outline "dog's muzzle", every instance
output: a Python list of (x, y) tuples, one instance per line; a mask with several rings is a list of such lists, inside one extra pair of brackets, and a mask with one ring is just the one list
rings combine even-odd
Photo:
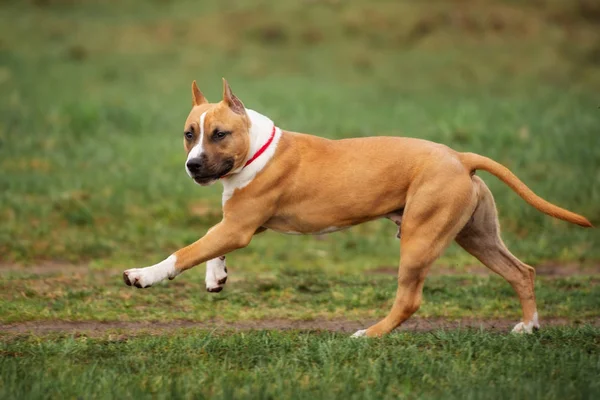
[(186, 161), (186, 168), (189, 174), (195, 182), (203, 186), (208, 185), (228, 174), (232, 169), (234, 164), (233, 160), (226, 160), (222, 163), (219, 166), (216, 170), (210, 167), (204, 158), (194, 158)]

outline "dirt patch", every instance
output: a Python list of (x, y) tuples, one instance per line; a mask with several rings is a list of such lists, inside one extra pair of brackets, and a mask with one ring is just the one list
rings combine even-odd
[(38, 265), (31, 266), (27, 266), (11, 264), (0, 264), (0, 274), (15, 272), (25, 273), (39, 275), (68, 274), (71, 274), (91, 271), (90, 267), (86, 265), (76, 265), (58, 262), (45, 262)]
[[(17, 335), (42, 335), (56, 333), (81, 335), (96, 337), (111, 333), (131, 335), (146, 333), (155, 334), (167, 333), (182, 329), (194, 329), (224, 331), (275, 330), (324, 331), (347, 333), (351, 333), (372, 325), (376, 320), (328, 320), (322, 319), (306, 320), (270, 319), (264, 320), (229, 322), (215, 320), (203, 321), (190, 321), (180, 320), (168, 322), (128, 322), (114, 321), (108, 322), (86, 321), (47, 321), (0, 324), (0, 334), (12, 336)], [(517, 321), (510, 319), (496, 319), (482, 320), (466, 318), (454, 320), (439, 318), (411, 318), (400, 327), (398, 331), (425, 332), (446, 329), (468, 328), (499, 332), (509, 332)], [(563, 318), (553, 318), (541, 320), (542, 327), (553, 326), (574, 326), (585, 324), (600, 326), (600, 318), (573, 322)]]
[[(489, 276), (493, 273), (482, 266), (470, 266), (463, 268), (459, 269), (455, 269), (451, 267), (443, 266), (434, 266), (430, 268), (429, 276), (461, 275)], [(397, 276), (398, 270), (398, 266), (382, 266), (365, 272), (369, 274), (371, 273), (394, 276)]]
[[(594, 265), (565, 264), (554, 262), (549, 262), (534, 267), (536, 271), (537, 276), (552, 277), (565, 277), (581, 275), (600, 275), (600, 264)], [(434, 265), (429, 272), (429, 276), (462, 275), (484, 276), (495, 275), (492, 271), (481, 265), (468, 266), (463, 268), (457, 269), (446, 266), (436, 266)], [(372, 273), (396, 276), (398, 271), (398, 266), (382, 266), (365, 272)]]

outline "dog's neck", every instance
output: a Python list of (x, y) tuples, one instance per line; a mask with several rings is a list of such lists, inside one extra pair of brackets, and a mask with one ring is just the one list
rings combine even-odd
[[(224, 186), (223, 199), (223, 204), (232, 196), (235, 189), (241, 188), (249, 184), (252, 180), (266, 165), (275, 153), (276, 148), (281, 135), (281, 130), (276, 128), (273, 140), (260, 156), (247, 166), (240, 167), (231, 173), (231, 176), (221, 180)], [(270, 140), (273, 131), (274, 123), (271, 119), (253, 110), (245, 109), (251, 123), (249, 131), (250, 141), (248, 154), (246, 160), (250, 159), (254, 155)]]
[(256, 154), (259, 150), (270, 138), (274, 124), (274, 122), (269, 118), (253, 110), (247, 109), (245, 110), (251, 122), (251, 126), (249, 131), (250, 143), (247, 159), (249, 159)]

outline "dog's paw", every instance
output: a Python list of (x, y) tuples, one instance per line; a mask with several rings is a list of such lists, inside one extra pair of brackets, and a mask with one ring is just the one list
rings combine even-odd
[(362, 329), (364, 330), (359, 330), (352, 335), (351, 337), (354, 338), (366, 337), (366, 335), (367, 329)]
[(519, 334), (530, 334), (540, 329), (540, 325), (538, 321), (538, 316), (536, 311), (532, 320), (526, 323), (524, 322), (520, 322), (514, 326), (513, 330), (512, 328), (512, 333)]
[(134, 286), (138, 288), (145, 288), (150, 287), (154, 283), (152, 277), (146, 272), (142, 269), (131, 269), (123, 272), (123, 277), (124, 283), (128, 286)]
[(511, 333), (518, 334), (531, 334), (535, 331), (539, 330), (539, 326), (535, 326), (532, 322), (526, 323), (523, 322), (519, 322), (519, 323), (515, 325), (511, 332)]
[(216, 293), (221, 292), (227, 280), (227, 269), (225, 259), (225, 255), (217, 258), (209, 260), (206, 266), (206, 280), (205, 278), (207, 292)]
[(527, 324), (526, 324), (523, 322), (519, 322), (519, 323), (515, 325), (511, 332), (517, 334), (532, 333), (533, 331), (532, 327)]
[(167, 278), (172, 279), (177, 275), (175, 268), (175, 264), (176, 260), (174, 255), (161, 262), (150, 267), (130, 269), (123, 272), (123, 279), (126, 285), (130, 286), (134, 286), (138, 288), (146, 288)]

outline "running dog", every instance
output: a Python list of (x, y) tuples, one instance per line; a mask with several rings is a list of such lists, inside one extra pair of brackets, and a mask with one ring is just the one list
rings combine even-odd
[(184, 125), (183, 142), (187, 152), (186, 171), (196, 183), (206, 186), (221, 180), (224, 188), (222, 198), (223, 218), (198, 241), (177, 251), (165, 260), (153, 266), (125, 271), (123, 277), (127, 285), (146, 288), (167, 278), (171, 279), (200, 263), (207, 262), (206, 280), (207, 290), (213, 292), (221, 290), (227, 278), (224, 254), (248, 245), (254, 235), (267, 229), (289, 234), (317, 234), (338, 231), (364, 222), (387, 217), (398, 225), (402, 252), (399, 268), (397, 294), (392, 309), (384, 319), (367, 329), (356, 332), (354, 336), (382, 336), (396, 328), (420, 307), (424, 281), (431, 265), (453, 240), (512, 285), (521, 302), (523, 318), (512, 331), (530, 333), (539, 326), (534, 290), (535, 270), (511, 254), (500, 237), (497, 212), (492, 194), (482, 179), (474, 175), (476, 170), (484, 170), (496, 176), (533, 207), (550, 216), (585, 227), (593, 226), (586, 218), (552, 204), (536, 195), (508, 169), (499, 163), (478, 154), (457, 152), (443, 145), (424, 140), (400, 137), (375, 137), (334, 140), (282, 130), (267, 117), (245, 107), (241, 100), (235, 96), (227, 82), (223, 79), (223, 99), (218, 103), (209, 103), (193, 81), (192, 86), (193, 107)]

